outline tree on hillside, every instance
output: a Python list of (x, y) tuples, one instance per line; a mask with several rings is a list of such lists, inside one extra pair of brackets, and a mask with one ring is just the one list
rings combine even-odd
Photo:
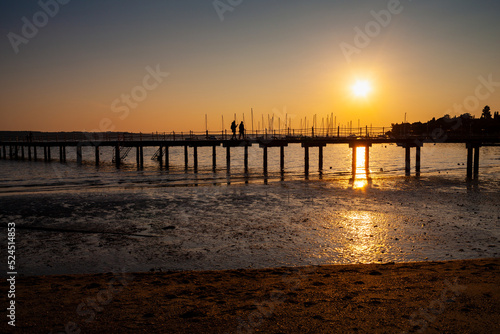
[(492, 119), (491, 110), (490, 112), (490, 108), (487, 104), (483, 109), (481, 118), (485, 119), (490, 120)]

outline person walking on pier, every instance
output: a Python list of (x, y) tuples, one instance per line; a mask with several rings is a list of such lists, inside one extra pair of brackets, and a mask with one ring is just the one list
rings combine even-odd
[(245, 129), (243, 121), (242, 121), (239, 126), (239, 139), (245, 139)]
[(237, 126), (235, 120), (233, 120), (232, 124), (231, 122), (231, 127), (232, 135), (231, 139), (236, 139), (236, 130)]

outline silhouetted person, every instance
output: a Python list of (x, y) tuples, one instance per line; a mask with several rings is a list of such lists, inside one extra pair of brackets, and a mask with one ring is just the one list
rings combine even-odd
[(233, 120), (232, 124), (231, 122), (232, 138), (230, 139), (236, 139), (236, 132), (237, 126), (235, 121)]
[(245, 129), (244, 124), (242, 121), (239, 126), (239, 139), (245, 138)]

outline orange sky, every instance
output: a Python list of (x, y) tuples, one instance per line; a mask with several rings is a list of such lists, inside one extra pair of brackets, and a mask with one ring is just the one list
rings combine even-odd
[[(493, 111), (500, 110), (500, 73), (498, 69), (500, 30), (499, 3), (490, 1), (356, 1), (276, 1), (272, 3), (257, 0), (243, 2), (237, 6), (215, 8), (212, 1), (151, 1), (146, 4), (133, 1), (76, 2), (60, 5), (56, 14), (39, 27), (35, 36), (26, 39), (25, 17), (30, 23), (42, 9), (36, 2), (21, 5), (15, 1), (6, 1), (2, 6), (2, 31), (6, 37), (0, 46), (2, 72), (0, 110), (2, 120), (0, 130), (85, 131), (204, 131), (206, 114), (210, 131), (220, 131), (222, 115), (227, 129), (236, 112), (239, 121), (245, 116), (249, 129), (251, 107), (254, 112), (254, 125), (269, 114), (283, 120), (286, 115), (292, 119), (292, 127), (299, 128), (300, 120), (316, 114), (319, 121), (332, 113), (340, 125), (360, 120), (361, 125), (386, 126), (403, 120), (406, 112), (408, 121), (423, 121), (448, 114), (452, 116), (467, 112), (479, 116), (484, 105), (489, 104)], [(355, 98), (350, 88), (357, 79), (369, 80), (374, 90), (365, 98)]]

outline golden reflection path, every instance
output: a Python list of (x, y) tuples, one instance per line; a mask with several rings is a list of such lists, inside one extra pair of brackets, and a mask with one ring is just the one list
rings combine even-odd
[[(336, 253), (338, 257), (347, 263), (370, 263), (382, 261), (390, 246), (389, 238), (390, 230), (390, 222), (391, 218), (387, 215), (379, 212), (371, 206), (363, 207), (362, 202), (356, 201), (348, 210), (327, 216), (321, 224), (328, 230), (337, 231), (331, 234), (325, 234), (320, 237), (320, 244), (326, 246), (315, 252), (315, 257), (320, 258), (329, 256), (330, 252)], [(370, 170), (366, 168), (366, 150), (364, 146), (356, 147), (355, 173), (350, 182), (353, 189), (358, 190), (365, 190), (371, 183)]]
[[(360, 262), (370, 262), (385, 252), (386, 245), (384, 239), (377, 237), (380, 231), (377, 224), (381, 224), (380, 223), (374, 213), (367, 211), (363, 211), (364, 208), (359, 207), (358, 210), (348, 212), (343, 220), (344, 230), (347, 234), (349, 240), (347, 243), (345, 251), (347, 256), (356, 259)], [(360, 190), (364, 190), (371, 183), (370, 170), (366, 168), (366, 148), (362, 146), (356, 148), (356, 170), (352, 185), (353, 189)]]
[(370, 169), (366, 170), (365, 165), (365, 147), (356, 147), (356, 171), (355, 176), (353, 180), (353, 189), (365, 189), (369, 183), (370, 179), (369, 173), (370, 174), (369, 170)]
[(347, 232), (348, 241), (346, 245), (345, 254), (351, 258), (355, 259), (359, 262), (372, 262), (384, 254), (387, 247), (386, 243), (385, 230), (381, 223), (374, 213), (365, 211), (351, 211), (344, 216), (343, 223), (343, 228), (345, 232)]

